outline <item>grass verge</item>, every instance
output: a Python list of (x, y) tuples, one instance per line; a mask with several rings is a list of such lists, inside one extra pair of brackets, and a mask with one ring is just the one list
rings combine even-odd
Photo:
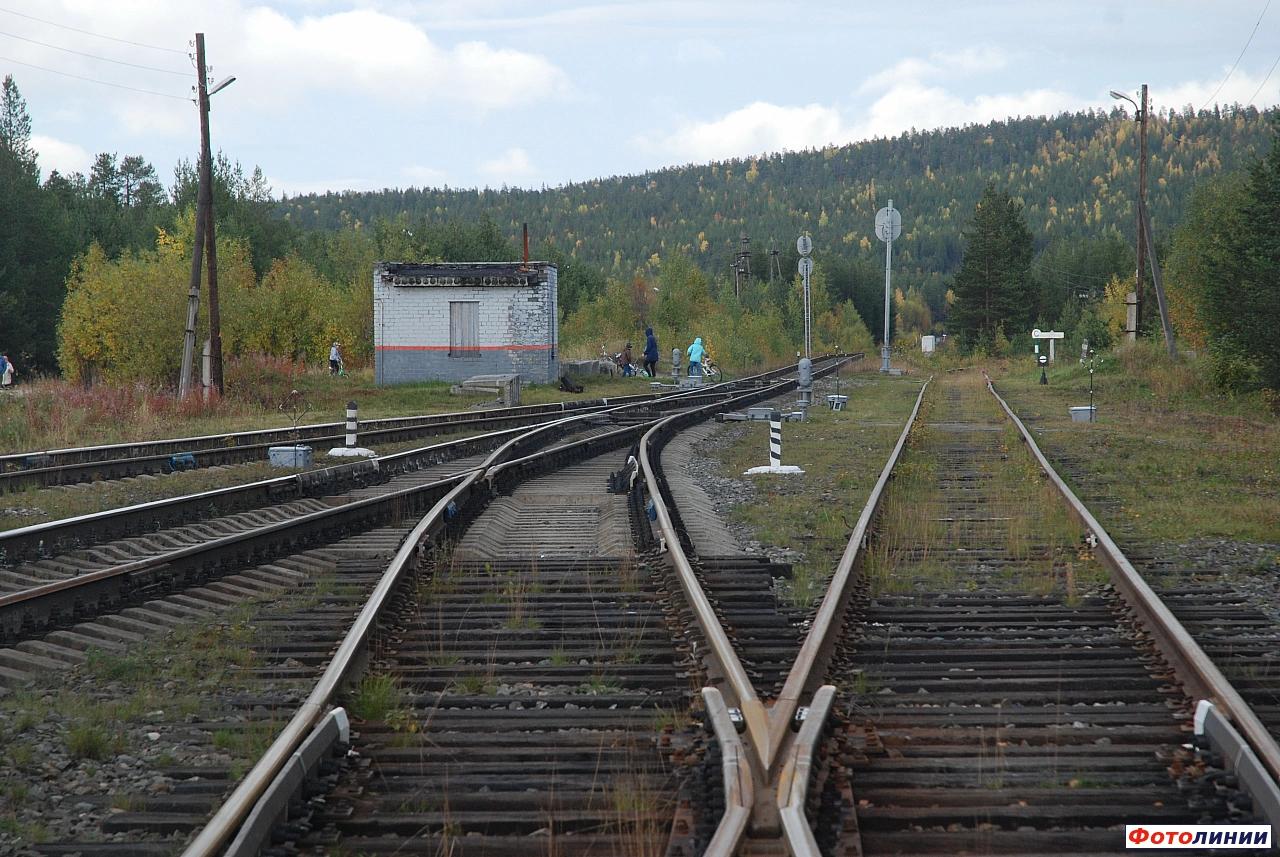
[[(722, 470), (729, 478), (751, 480), (755, 489), (753, 499), (733, 507), (732, 517), (749, 528), (758, 541), (799, 551), (803, 557), (794, 564), (792, 578), (784, 583), (781, 595), (794, 606), (809, 607), (820, 596), (844, 548), (866, 500), (914, 404), (923, 379), (857, 374), (841, 378), (841, 393), (850, 396), (846, 410), (837, 412), (815, 404), (806, 422), (784, 422), (782, 462), (804, 468), (804, 475), (772, 475), (742, 476), (747, 468), (768, 462), (768, 422), (749, 423), (743, 439), (720, 450)], [(823, 380), (814, 395), (818, 402), (835, 387), (831, 381)]]
[(1049, 385), (1038, 385), (1039, 371), (1020, 365), (1009, 366), (996, 380), (996, 387), (1033, 432), (1039, 445), (1082, 500), (1109, 495), (1112, 502), (1090, 506), (1102, 525), (1116, 534), (1179, 541), (1199, 537), (1280, 543), (1280, 422), (1250, 397), (1226, 398), (1197, 382), (1194, 365), (1172, 364), (1144, 347), (1129, 349), (1106, 361), (1093, 379), (1097, 422), (1072, 423), (1068, 407), (1089, 404), (1089, 374), (1076, 363), (1065, 363), (1049, 373)]

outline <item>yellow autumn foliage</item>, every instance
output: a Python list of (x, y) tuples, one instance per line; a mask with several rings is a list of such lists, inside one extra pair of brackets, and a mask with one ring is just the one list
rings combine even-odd
[(1127, 307), (1126, 301), (1127, 295), (1135, 289), (1135, 277), (1125, 277), (1113, 276), (1105, 287), (1104, 297), (1099, 312), (1099, 316), (1107, 327), (1114, 343), (1123, 341), (1125, 330)]
[[(179, 372), (187, 310), (193, 221), (187, 216), (173, 233), (159, 229), (155, 248), (110, 259), (96, 243), (72, 264), (58, 335), (58, 360), (64, 375), (72, 380), (174, 384)], [(310, 266), (293, 256), (276, 261), (260, 283), (256, 279), (247, 247), (238, 241), (218, 239), (218, 279), (224, 356), (263, 354), (322, 363), (327, 357), (329, 341), (342, 341), (349, 362), (358, 362), (364, 354), (372, 313), (368, 288), (354, 292), (321, 278)], [(208, 294), (206, 270), (196, 333), (197, 347), (208, 337)]]

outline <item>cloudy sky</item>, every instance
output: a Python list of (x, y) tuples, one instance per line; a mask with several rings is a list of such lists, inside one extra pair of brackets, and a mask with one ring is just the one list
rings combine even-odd
[(260, 165), (278, 193), (411, 186), (541, 186), (763, 152), (801, 149), (927, 128), (1110, 105), (1109, 88), (1132, 92), (1147, 82), (1156, 108), (1238, 102), (1266, 106), (1280, 103), (1280, 5), (1263, 0), (1022, 0), (786, 3), (767, 0), (425, 0), (0, 0), (0, 75), (12, 73), (29, 105), (42, 170), (86, 170), (95, 152), (144, 155), (168, 184), (175, 162), (198, 149), (198, 117), (191, 99), (193, 33), (205, 32), (214, 82), (233, 74), (238, 81), (213, 97), (213, 145), (248, 166)]

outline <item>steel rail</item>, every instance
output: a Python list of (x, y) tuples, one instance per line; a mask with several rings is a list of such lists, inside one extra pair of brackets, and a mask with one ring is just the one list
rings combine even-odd
[[(709, 847), (705, 854), (711, 857), (726, 857), (732, 853), (754, 811), (755, 804), (765, 796), (753, 785), (758, 776), (767, 776), (773, 760), (768, 714), (715, 612), (683, 548), (677, 526), (664, 500), (656, 461), (661, 448), (678, 423), (692, 418), (696, 411), (664, 419), (646, 432), (639, 443), (637, 457), (667, 554), (699, 632), (708, 646), (713, 669), (726, 682), (732, 698), (742, 715), (751, 750), (744, 752), (735, 731), (732, 744), (720, 741), (721, 750), (726, 762), (726, 781), (748, 777), (752, 782), (750, 793), (754, 805), (743, 813), (728, 803), (713, 838), (714, 848)], [(816, 378), (836, 370), (849, 358), (826, 355), (814, 361), (829, 364), (813, 372)], [(760, 398), (767, 398), (795, 385), (792, 380), (764, 391)], [(713, 720), (719, 740), (722, 729)], [(728, 773), (729, 760), (733, 762), (734, 774)], [(762, 768), (758, 774), (752, 759)], [(711, 688), (720, 697), (719, 688)]]
[[(658, 527), (662, 531), (668, 555), (699, 629), (706, 639), (715, 662), (729, 686), (732, 700), (742, 711), (749, 737), (763, 767), (767, 772), (772, 760), (772, 742), (768, 740), (769, 724), (765, 708), (716, 615), (714, 608), (702, 587), (682, 546), (672, 514), (664, 502), (656, 462), (658, 448), (664, 444), (676, 421), (689, 418), (690, 413), (667, 418), (653, 426), (641, 439), (638, 458), (649, 496), (653, 499)], [(794, 385), (794, 381), (788, 381), (768, 390), (766, 398)]]
[[(343, 438), (344, 422), (334, 422), (216, 434), (20, 452), (0, 455), (0, 487), (19, 481), (54, 474), (163, 461), (177, 453), (243, 454), (281, 442), (331, 440), (338, 442)], [(577, 413), (585, 409), (601, 409), (683, 395), (686, 391), (665, 391), (657, 393), (635, 394), (483, 410), (458, 411), (399, 417), (385, 417), (361, 421), (362, 435), (391, 436), (421, 433), (437, 428), (490, 424), (557, 414)], [(707, 386), (703, 390), (742, 383), (740, 379)], [(752, 378), (768, 377), (788, 370), (784, 368), (763, 373)], [(111, 458), (111, 453), (123, 453)]]
[[(537, 436), (565, 429), (594, 415), (575, 415), (535, 428), (506, 442), (437, 502), (407, 536), (311, 693), (261, 758), (240, 782), (212, 818), (183, 852), (183, 857), (213, 857), (235, 834), (284, 765), (323, 716), (331, 700), (361, 663), (370, 631), (407, 571), (419, 558), (424, 547), (442, 533), (450, 508), (456, 515), (489, 469), (508, 459), (521, 445), (529, 443)], [(697, 389), (663, 398), (663, 403), (706, 395), (706, 390)], [(743, 385), (752, 378), (717, 386)], [(605, 412), (625, 410), (627, 404)]]
[(777, 700), (770, 710), (770, 733), (776, 754), (803, 696), (815, 680), (821, 679), (838, 635), (842, 629), (842, 619), (849, 600), (870, 527), (878, 511), (888, 484), (905, 447), (932, 378), (922, 386), (904, 427), (864, 505), (805, 638), (789, 672)]
[(1196, 697), (1209, 700), (1226, 715), (1264, 765), (1273, 780), (1280, 781), (1280, 746), (1226, 677), (1139, 573), (1111, 537), (1050, 464), (1023, 423), (995, 389), (991, 379), (987, 377), (987, 387), (1019, 431), (1022, 439), (1058, 492), (1066, 501), (1071, 514), (1098, 539), (1097, 551), (1111, 572), (1111, 581), (1126, 603), (1138, 616), (1140, 621), (1155, 638), (1161, 651), (1185, 686)]
[(649, 430), (640, 441), (638, 459), (656, 514), (656, 523), (663, 534), (666, 551), (696, 622), (709, 648), (709, 653), (730, 688), (732, 700), (742, 712), (748, 734), (764, 766), (768, 767), (765, 755), (769, 748), (767, 715), (755, 689), (715, 612), (714, 608), (701, 585), (683, 548), (670, 512), (663, 501), (652, 450), (659, 438), (664, 438), (669, 418)]
[(834, 704), (836, 689), (833, 685), (823, 685), (815, 694), (804, 721), (779, 774), (777, 794), (777, 804), (789, 850), (794, 857), (821, 857), (821, 853), (805, 813), (809, 782), (811, 778), (813, 761), (827, 719)]
[[(52, 467), (79, 464), (104, 464), (114, 461), (143, 458), (163, 458), (178, 452), (223, 451), (246, 446), (259, 447), (292, 440), (312, 440), (343, 437), (344, 421), (293, 426), (173, 438), (27, 451), (0, 455), (0, 480), (8, 473), (24, 473), (49, 467), (32, 467), (32, 460), (42, 460)], [(653, 401), (678, 395), (681, 390), (656, 393), (634, 394), (481, 410), (456, 411), (397, 417), (384, 417), (359, 421), (363, 432), (422, 429), (471, 422), (481, 422), (574, 412), (587, 408), (608, 408), (645, 401)], [(92, 458), (99, 453), (125, 453), (117, 459)], [(788, 371), (788, 366), (751, 377), (761, 378)], [(748, 378), (707, 386), (704, 391), (727, 384), (734, 385)], [(51, 464), (56, 459), (67, 459), (64, 465)]]
[(310, 471), (143, 503), (36, 524), (0, 532), (0, 555), (7, 564), (28, 555), (71, 543), (84, 531), (114, 531), (117, 535), (143, 532), (140, 525), (176, 519), (184, 509), (217, 506), (226, 511), (242, 508), (259, 498), (277, 501), (290, 497), (304, 496), (318, 488), (328, 489), (374, 472), (394, 475), (412, 470), (424, 459), (437, 459), (428, 463), (440, 463), (446, 453), (459, 452), (457, 458), (471, 453), (464, 450), (490, 443), (501, 437), (527, 431), (526, 425), (443, 442), (416, 449)]
[(416, 566), (423, 548), (444, 527), (444, 515), (449, 507), (463, 501), (482, 471), (476, 469), (436, 503), (407, 536), (311, 692), (260, 759), (240, 782), (212, 818), (183, 852), (184, 857), (213, 857), (235, 836), (243, 821), (253, 810), (259, 798), (327, 711), (331, 699), (347, 682), (348, 677), (363, 664), (369, 636), (383, 608), (397, 588), (409, 568)]
[(332, 526), (391, 508), (415, 495), (438, 490), (477, 472), (477, 467), (451, 477), (330, 508), (142, 559), (116, 565), (0, 596), (0, 635), (45, 619), (72, 612), (58, 609), (69, 601), (76, 605), (105, 599), (99, 594), (105, 587), (111, 595), (130, 588), (134, 577), (170, 570), (176, 578), (192, 573), (192, 569), (179, 570), (184, 561), (195, 561), (197, 566), (213, 563), (218, 556), (263, 550), (263, 542), (271, 542), (278, 550), (279, 544), (292, 544)]
[[(504, 443), (482, 464), (449, 478), (341, 505), (194, 545), (0, 596), (0, 631), (19, 628), (30, 622), (55, 616), (62, 612), (57, 608), (71, 597), (78, 603), (103, 599), (94, 593), (104, 587), (111, 587), (110, 596), (125, 588), (135, 575), (173, 567), (184, 560), (203, 559), (259, 544), (274, 537), (290, 540), (294, 533), (312, 532), (332, 521), (343, 521), (377, 509), (388, 508), (403, 499), (425, 491), (435, 490), (467, 474), (482, 470), (509, 455), (517, 446), (552, 430), (563, 430), (603, 413), (615, 413), (650, 403), (646, 402), (615, 406), (607, 411), (563, 417), (533, 428), (504, 432), (515, 435)], [(666, 404), (688, 395), (706, 395), (696, 390), (681, 396), (666, 397)]]
[[(149, 449), (155, 454), (215, 450), (296, 439), (311, 440), (317, 437), (342, 436), (345, 423), (339, 421), (291, 427), (282, 427), (186, 437), (138, 441), (22, 452), (0, 455), (0, 473), (32, 469), (25, 463), (32, 458), (67, 458), (69, 463), (93, 462), (91, 456), (101, 453), (124, 452), (123, 458), (141, 457)], [(414, 428), (496, 418), (558, 414), (593, 407), (610, 407), (637, 401), (653, 400), (670, 394), (639, 394), (481, 410), (457, 411), (397, 417), (385, 417), (359, 421), (361, 426), (373, 431), (389, 428)]]
[(725, 807), (725, 812), (702, 857), (734, 854), (745, 834), (755, 798), (754, 779), (749, 761), (720, 691), (713, 687), (703, 687), (702, 694), (706, 710), (720, 748)]
[[(114, 458), (0, 472), (0, 494), (31, 486), (46, 487), (55, 485), (78, 484), (98, 478), (112, 479), (173, 470), (171, 462), (176, 452), (165, 452), (126, 458)], [(562, 418), (565, 411), (548, 410), (528, 413), (500, 413), (441, 421), (409, 422), (389, 427), (363, 428), (359, 436), (367, 444), (396, 442), (429, 434), (454, 433), (470, 430), (478, 430), (511, 423), (522, 425), (548, 418)], [(262, 460), (270, 448), (283, 440), (271, 442), (225, 446), (181, 451), (191, 455), (197, 468)], [(313, 443), (341, 445), (346, 435), (339, 433), (288, 439), (289, 444), (304, 441)], [(612, 404), (586, 404), (569, 410), (574, 414), (617, 407), (616, 401)], [(640, 402), (652, 401), (652, 397), (637, 397)], [(402, 422), (398, 417), (387, 422)]]

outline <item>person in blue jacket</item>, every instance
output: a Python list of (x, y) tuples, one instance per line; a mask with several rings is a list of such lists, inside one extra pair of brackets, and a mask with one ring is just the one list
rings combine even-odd
[(656, 367), (659, 356), (659, 350), (656, 338), (651, 327), (647, 327), (645, 331), (646, 339), (645, 347), (643, 355), (644, 359), (644, 370), (648, 376), (652, 378), (656, 376)]
[(702, 376), (702, 362), (705, 349), (704, 348), (701, 337), (696, 337), (692, 345), (688, 348), (686, 353), (689, 361), (689, 368), (688, 372), (689, 376)]

